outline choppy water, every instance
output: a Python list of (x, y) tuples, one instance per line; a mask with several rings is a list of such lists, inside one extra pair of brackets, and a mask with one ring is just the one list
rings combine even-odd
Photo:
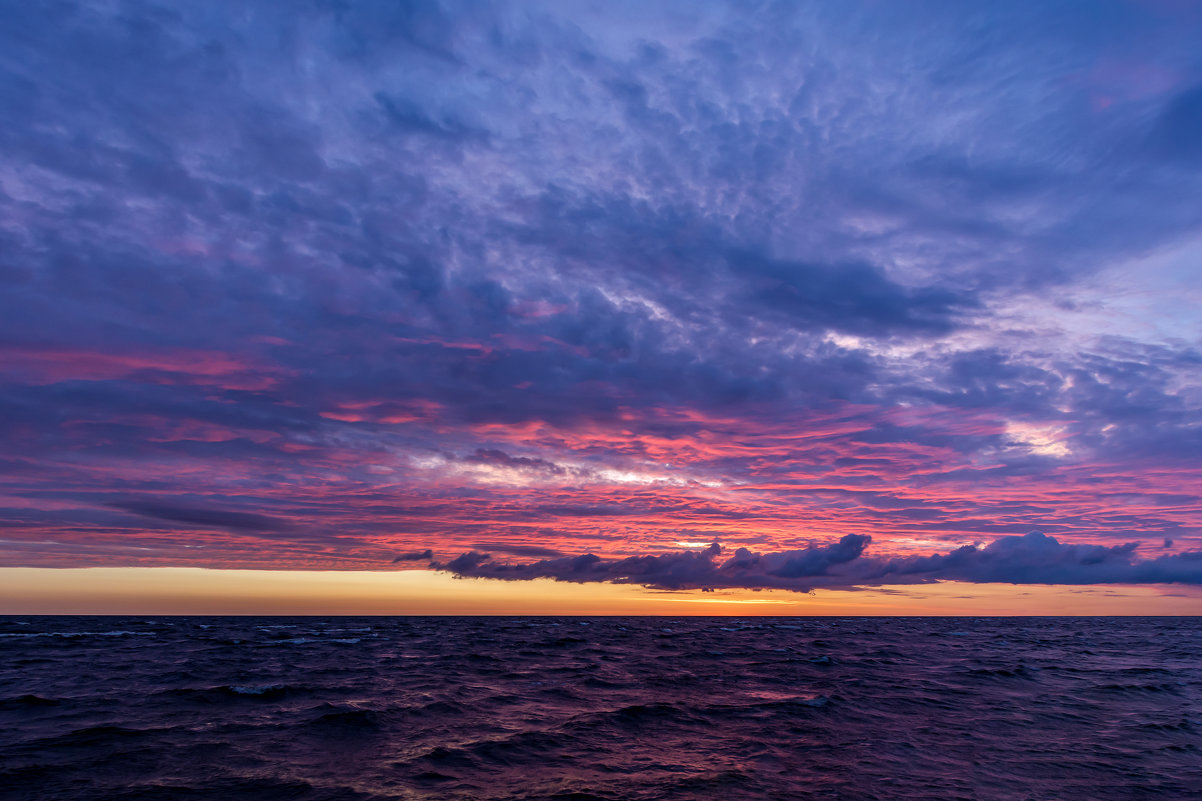
[(561, 799), (1202, 799), (1202, 618), (1157, 619), (303, 618), (57, 618), (0, 618), (0, 799), (51, 799)]

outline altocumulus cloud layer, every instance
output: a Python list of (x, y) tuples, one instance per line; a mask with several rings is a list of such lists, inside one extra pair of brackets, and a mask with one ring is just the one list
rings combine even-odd
[(984, 9), (957, 3), (619, 3), (253, 2), (189, 4), (127, 0), (36, 4), (0, 1), (0, 469), (0, 560), (9, 565), (187, 564), (212, 566), (364, 568), (432, 562), (463, 574), (637, 581), (660, 586), (808, 586), (933, 580), (1197, 581), (1202, 403), (1198, 264), (1202, 248), (1202, 139), (1202, 9), (1172, 2), (1019, 3)]

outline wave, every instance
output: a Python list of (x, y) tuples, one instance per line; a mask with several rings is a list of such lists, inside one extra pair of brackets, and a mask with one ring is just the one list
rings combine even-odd
[(0, 619), (0, 633), (37, 635), (5, 638), (0, 663), (0, 795), (26, 801), (209, 799), (447, 799), (451, 801), (827, 798), (1056, 798), (1062, 801), (1179, 801), (1197, 786), (1202, 704), (1202, 621), (867, 619), (848, 620), (411, 618), (285, 619), (208, 618), (177, 620), (174, 628), (119, 618), (37, 618), (25, 627)]
[(156, 636), (157, 632), (120, 630), (109, 630), (107, 631), (76, 631), (54, 632), (10, 632), (0, 633), (0, 638), (12, 638), (25, 639), (46, 637), (51, 638), (71, 639), (89, 637), (115, 637), (138, 636)]
[(200, 688), (175, 688), (161, 691), (159, 695), (196, 703), (226, 703), (238, 701), (279, 701), (287, 698), (304, 697), (312, 694), (315, 690), (309, 686), (281, 683), (247, 684), (223, 685)]
[(36, 708), (59, 706), (63, 702), (59, 700), (47, 698), (32, 694), (26, 694), (20, 696), (0, 699), (0, 711), (26, 710)]
[(1011, 668), (982, 668), (970, 670), (968, 675), (995, 678), (1031, 678), (1039, 669), (1021, 665)]
[(381, 731), (384, 727), (385, 714), (374, 710), (366, 709), (337, 709), (323, 713), (309, 721), (308, 725), (312, 728), (329, 730), (339, 736), (345, 736), (350, 733), (372, 733)]

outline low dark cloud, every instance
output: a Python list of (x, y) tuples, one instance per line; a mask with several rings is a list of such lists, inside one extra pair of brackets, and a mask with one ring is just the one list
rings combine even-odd
[(1064, 544), (1038, 531), (1026, 535), (1000, 537), (986, 546), (966, 545), (947, 553), (903, 559), (874, 558), (863, 553), (871, 538), (863, 535), (848, 535), (834, 543), (781, 552), (759, 554), (742, 547), (727, 557), (718, 543), (704, 549), (606, 560), (591, 554), (515, 564), (494, 561), (486, 554), (471, 552), (434, 567), (461, 576), (514, 580), (545, 578), (575, 583), (601, 581), (676, 590), (725, 588), (809, 590), (820, 588), (839, 588), (920, 583), (948, 580), (976, 583), (1047, 584), (1132, 584), (1165, 583), (1202, 584), (1202, 551), (1185, 552), (1137, 560), (1135, 542), (1116, 546)]
[(861, 535), (849, 535), (834, 544), (778, 553), (756, 554), (740, 547), (729, 559), (719, 560), (722, 549), (717, 542), (704, 549), (608, 560), (589, 554), (572, 557), (562, 557), (525, 564), (500, 563), (479, 552), (468, 552), (445, 564), (436, 563), (432, 566), (460, 575), (515, 580), (543, 578), (574, 582), (607, 581), (670, 589), (729, 587), (766, 587), (799, 588), (799, 581), (825, 575), (832, 567), (855, 561), (871, 538)]
[(431, 549), (427, 549), (420, 551), (412, 551), (401, 553), (394, 557), (392, 561), (395, 563), (410, 561), (428, 561), (433, 559), (433, 553)]

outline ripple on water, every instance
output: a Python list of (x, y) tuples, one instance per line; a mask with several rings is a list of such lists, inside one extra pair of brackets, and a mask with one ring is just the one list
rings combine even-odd
[(107, 618), (0, 619), (0, 786), (14, 799), (262, 798), (267, 799), (693, 799), (697, 798), (1080, 799), (1100, 801), (1202, 798), (1202, 625), (1197, 619), (773, 619), (174, 618), (170, 621)]

